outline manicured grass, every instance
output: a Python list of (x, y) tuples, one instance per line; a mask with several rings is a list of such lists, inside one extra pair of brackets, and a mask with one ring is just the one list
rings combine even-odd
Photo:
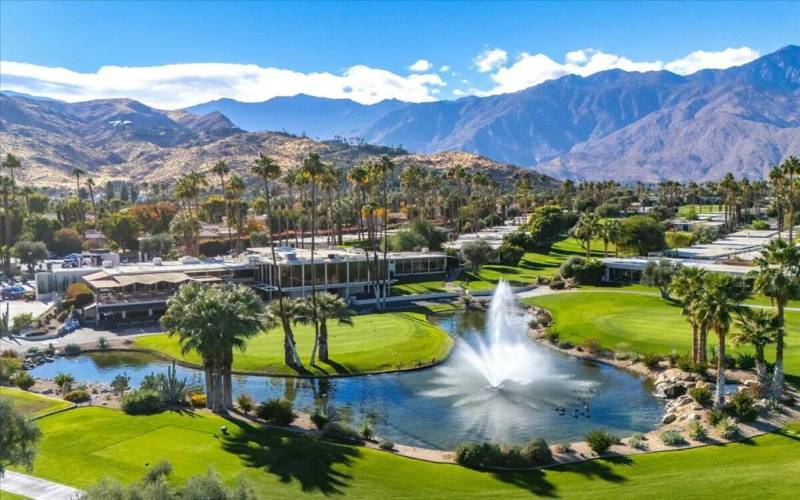
[(715, 213), (724, 211), (724, 205), (683, 205), (678, 208), (678, 215), (685, 216), (693, 210), (696, 214), (707, 213)]
[(0, 492), (0, 498), (2, 498), (2, 500), (26, 500), (30, 497), (27, 497), (8, 492), (4, 490)]
[[(329, 323), (329, 340), (331, 364), (321, 363), (316, 367), (308, 367), (302, 374), (326, 375), (372, 373), (411, 368), (444, 359), (451, 349), (453, 341), (446, 332), (427, 321), (424, 312), (394, 312), (379, 314), (370, 314), (353, 317), (354, 326)], [(279, 327), (248, 340), (245, 353), (235, 352), (233, 368), (238, 371), (271, 374), (295, 374), (299, 372), (283, 364), (283, 330)], [(162, 334), (137, 338), (133, 346), (159, 351), (177, 359), (190, 363), (200, 364), (200, 357), (194, 352), (182, 356), (176, 337)], [(294, 329), (298, 349), (302, 358), (307, 366), (313, 345), (314, 331), (312, 325), (297, 325)]]
[[(682, 354), (691, 350), (691, 329), (687, 321), (682, 317), (680, 306), (655, 296), (621, 291), (593, 289), (595, 290), (542, 296), (525, 301), (548, 309), (553, 315), (554, 321), (553, 328), (558, 331), (562, 339), (576, 344), (587, 338), (598, 339), (604, 347), (619, 351), (667, 354), (674, 350)], [(800, 341), (791, 333), (800, 331), (800, 312), (786, 311), (788, 337), (786, 338), (785, 369), (794, 381), (800, 381)], [(749, 347), (736, 348), (730, 347), (731, 352), (752, 351)], [(710, 332), (709, 345), (716, 343), (714, 335)], [(771, 353), (773, 349), (768, 348), (766, 352)]]
[[(594, 461), (538, 471), (495, 473), (479, 472), (452, 465), (435, 464), (403, 458), (385, 452), (337, 444), (283, 431), (258, 429), (242, 423), (205, 413), (166, 413), (149, 416), (131, 416), (107, 408), (82, 408), (40, 419), (43, 436), (32, 474), (84, 489), (106, 475), (128, 482), (138, 481), (151, 464), (168, 459), (174, 467), (171, 480), (178, 483), (213, 466), (231, 485), (240, 474), (249, 479), (264, 498), (327, 497), (340, 494), (354, 499), (391, 498), (530, 498), (534, 496), (599, 499), (616, 498), (755, 498), (792, 498), (800, 486), (799, 426), (751, 440), (746, 443)], [(219, 434), (220, 425), (228, 426), (229, 436)]]
[(443, 292), (445, 291), (443, 279), (438, 280), (416, 281), (394, 284), (391, 289), (393, 295), (411, 295)]
[(52, 412), (73, 406), (70, 402), (60, 399), (48, 397), (40, 394), (21, 390), (16, 388), (4, 387), (0, 387), (0, 399), (11, 402), (14, 406), (25, 414), (33, 418), (48, 414)]

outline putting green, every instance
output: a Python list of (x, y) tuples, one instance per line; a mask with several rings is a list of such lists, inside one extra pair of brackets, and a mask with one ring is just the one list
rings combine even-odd
[[(246, 351), (234, 353), (234, 369), (241, 372), (281, 375), (308, 374), (319, 375), (354, 374), (374, 373), (414, 368), (434, 364), (446, 358), (454, 342), (446, 332), (429, 322), (423, 312), (392, 312), (386, 313), (361, 315), (353, 318), (353, 326), (329, 323), (329, 335), (330, 363), (320, 363), (315, 367), (307, 366), (305, 371), (299, 372), (283, 364), (283, 331), (279, 328), (273, 329), (248, 340)], [(136, 338), (134, 346), (157, 351), (188, 363), (200, 364), (200, 357), (194, 352), (185, 355), (181, 354), (177, 339), (164, 334)], [(298, 350), (306, 366), (313, 346), (314, 331), (312, 325), (297, 325), (294, 329)]]

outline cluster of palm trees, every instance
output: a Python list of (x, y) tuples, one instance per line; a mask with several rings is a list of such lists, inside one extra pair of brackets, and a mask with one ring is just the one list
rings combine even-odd
[[(726, 357), (725, 351), (729, 333), (735, 323), (739, 329), (732, 334), (732, 340), (737, 344), (749, 344), (755, 347), (757, 374), (762, 395), (778, 399), (783, 391), (784, 381), (783, 356), (785, 331), (784, 310), (789, 300), (800, 299), (800, 248), (784, 240), (773, 240), (764, 249), (761, 256), (754, 260), (757, 268), (750, 272), (747, 279), (727, 274), (708, 272), (696, 267), (682, 267), (670, 283), (670, 291), (681, 299), (683, 314), (691, 325), (693, 334), (692, 361), (699, 366), (704, 366), (707, 361), (706, 349), (708, 332), (713, 331), (717, 338), (716, 356), (717, 372), (715, 406), (722, 406), (724, 402), (724, 393)], [(742, 303), (753, 293), (759, 293), (770, 298), (777, 312), (749, 307)], [(769, 380), (764, 352), (765, 346), (772, 343), (776, 345), (773, 378)]]
[(582, 213), (576, 224), (570, 231), (570, 235), (579, 241), (586, 252), (586, 258), (591, 257), (591, 249), (592, 241), (596, 239), (602, 239), (604, 247), (604, 257), (608, 257), (609, 251), (609, 245), (613, 243), (615, 246), (615, 255), (619, 255), (616, 247), (622, 234), (621, 224), (618, 219), (608, 219), (604, 220), (593, 212)]

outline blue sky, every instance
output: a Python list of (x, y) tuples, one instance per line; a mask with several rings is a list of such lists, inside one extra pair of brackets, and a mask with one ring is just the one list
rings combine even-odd
[[(192, 99), (226, 96), (252, 101), (293, 92), (293, 88), (330, 97), (350, 97), (366, 103), (390, 96), (418, 101), (512, 91), (569, 73), (586, 74), (611, 67), (633, 70), (666, 69), (685, 74), (700, 68), (739, 64), (800, 40), (800, 2), (554, 2), (550, 3), (410, 2), (264, 3), (248, 2), (22, 2), (0, 1), (0, 87), (72, 100), (125, 94), (155, 105), (177, 107)], [(98, 74), (98, 69), (106, 67), (149, 68), (131, 73), (119, 69)], [(70, 73), (61, 74), (53, 68), (66, 68)], [(189, 63), (227, 63), (222, 66)], [(186, 95), (177, 99), (169, 93)]]

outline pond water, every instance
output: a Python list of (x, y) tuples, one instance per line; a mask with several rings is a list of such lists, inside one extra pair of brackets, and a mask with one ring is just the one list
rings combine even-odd
[[(431, 320), (458, 339), (452, 357), (440, 366), (411, 372), (330, 379), (307, 379), (249, 376), (234, 376), (234, 394), (248, 393), (258, 401), (281, 396), (291, 400), (299, 410), (312, 411), (315, 406), (334, 405), (355, 424), (367, 418), (374, 422), (377, 435), (404, 444), (451, 450), (459, 442), (486, 440), (510, 443), (520, 443), (538, 435), (553, 443), (580, 439), (591, 428), (607, 429), (621, 436), (651, 430), (659, 423), (664, 411), (663, 402), (653, 395), (653, 388), (648, 380), (606, 365), (577, 359), (536, 343), (526, 346), (535, 375), (531, 382), (510, 381), (497, 388), (484, 383), (462, 365), (463, 351), (472, 351), (485, 340), (487, 318), (484, 312), (457, 312), (432, 316)], [(71, 373), (78, 381), (108, 383), (118, 374), (126, 372), (135, 388), (148, 373), (165, 371), (170, 362), (139, 353), (110, 352), (89, 354), (71, 358), (60, 358), (31, 370), (34, 377), (51, 378), (61, 372)], [(202, 371), (178, 366), (179, 375), (198, 385), (202, 384)], [(522, 315), (517, 316), (521, 329), (527, 319)]]

